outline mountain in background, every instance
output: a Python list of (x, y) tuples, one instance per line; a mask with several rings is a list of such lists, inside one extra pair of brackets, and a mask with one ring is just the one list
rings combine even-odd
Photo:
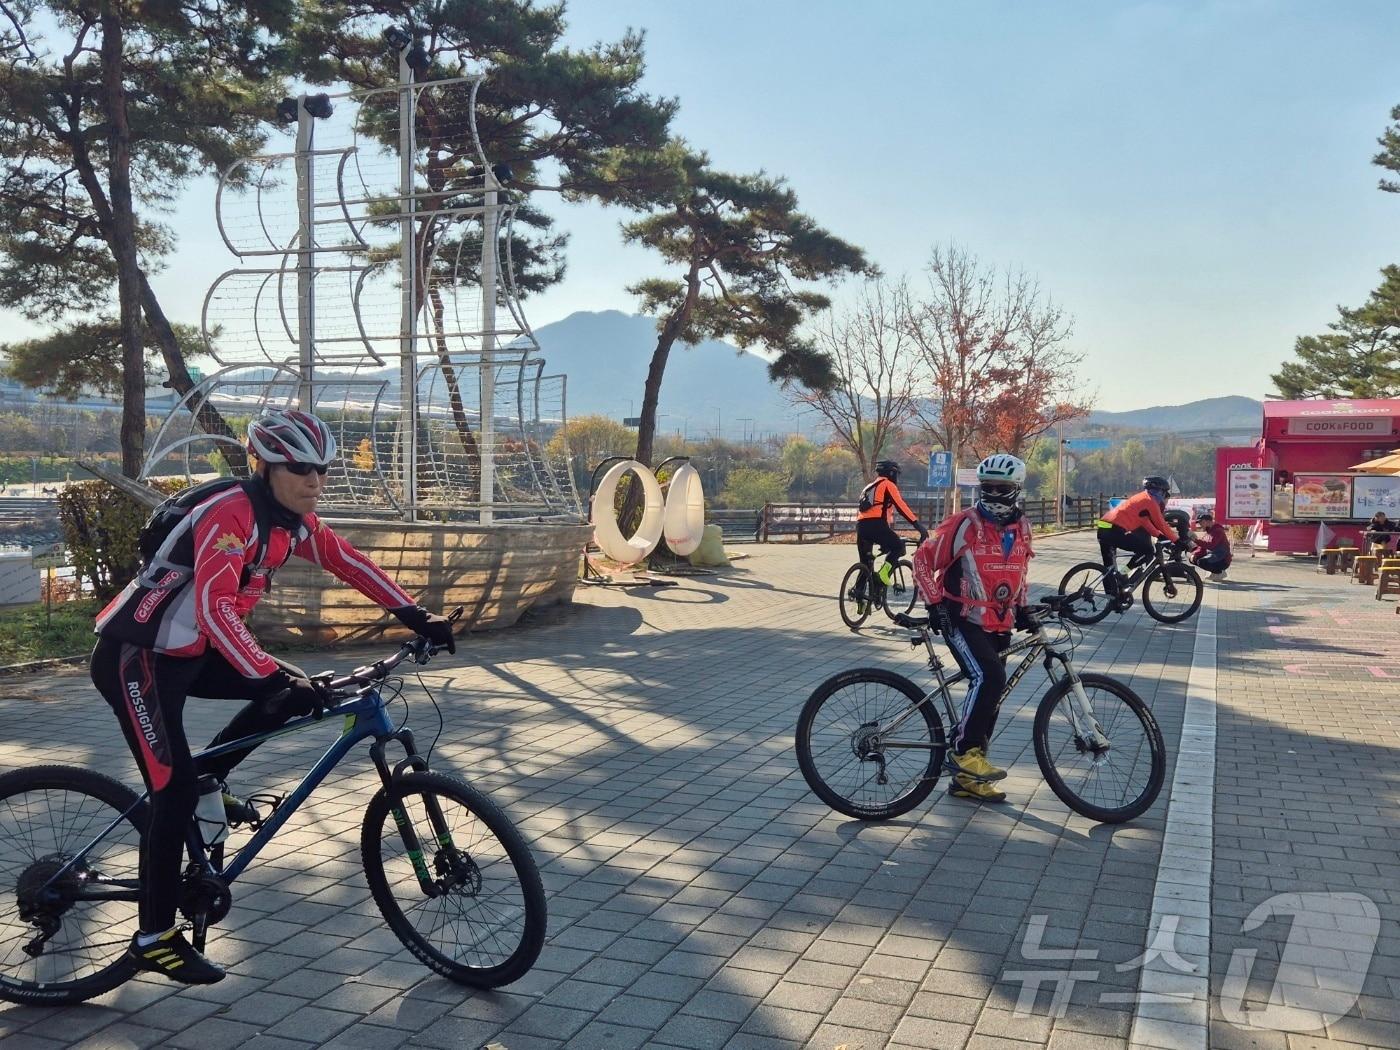
[(1227, 396), (1200, 400), (1177, 406), (1159, 406), (1120, 412), (1094, 410), (1078, 427), (1098, 425), (1137, 431), (1202, 431), (1253, 428), (1257, 433), (1262, 421), (1262, 401), (1242, 396)]
[[(659, 402), (659, 432), (706, 436), (720, 429), (721, 435), (735, 441), (747, 436), (794, 432), (799, 418), (779, 387), (769, 380), (765, 360), (722, 341), (708, 341), (693, 347), (675, 343), (668, 359)], [(657, 336), (656, 319), (613, 311), (579, 312), (535, 330), (550, 374), (562, 372), (567, 375), (567, 409), (570, 417), (596, 413), (616, 419), (639, 415), (646, 376)]]

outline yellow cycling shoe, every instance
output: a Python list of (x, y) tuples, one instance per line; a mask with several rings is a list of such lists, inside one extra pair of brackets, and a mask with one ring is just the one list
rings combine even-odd
[(960, 755), (952, 751), (947, 752), (946, 764), (951, 771), (958, 774), (964, 774), (985, 782), (1003, 779), (1008, 775), (1005, 770), (994, 766), (987, 760), (982, 748), (970, 748)]
[(989, 803), (1000, 803), (1006, 801), (1006, 794), (991, 784), (960, 775), (951, 782), (948, 789), (948, 793), (951, 797)]

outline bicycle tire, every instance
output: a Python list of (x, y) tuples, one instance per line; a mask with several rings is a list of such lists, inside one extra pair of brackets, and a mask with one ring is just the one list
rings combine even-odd
[[(1085, 688), (1109, 693), (1122, 701), (1142, 726), (1149, 751), (1149, 767), (1142, 791), (1125, 804), (1107, 806), (1094, 803), (1070, 787), (1051, 754), (1050, 727), (1055, 708), (1070, 694), (1072, 683), (1066, 678), (1054, 685), (1043, 695), (1036, 712), (1033, 727), (1033, 741), (1037, 762), (1046, 781), (1058, 798), (1074, 811), (1100, 823), (1115, 824), (1130, 820), (1144, 813), (1157, 799), (1165, 779), (1165, 746), (1160, 729), (1145, 702), (1126, 684), (1104, 675), (1083, 672), (1079, 677)], [(1102, 709), (1095, 708), (1095, 716), (1103, 730)], [(1089, 758), (1089, 763), (1097, 769), (1109, 763), (1100, 764)], [(1112, 743), (1113, 734), (1104, 731)]]
[[(519, 831), (489, 798), (459, 778), (438, 772), (407, 772), (397, 779), (396, 787), (407, 818), (413, 821), (424, 849), (423, 859), (442, 877), (442, 864), (452, 862), (424, 817), (416, 819), (408, 814), (413, 799), (429, 796), (456, 803), (494, 838), (504, 854), (481, 867), (476, 860), (484, 855), (484, 840), (463, 847), (469, 867), (468, 882), (476, 882), (471, 892), (454, 897), (479, 901), (489, 923), (498, 923), (502, 913), (496, 906), (521, 914), (519, 941), (504, 959), (488, 965), (475, 965), (445, 953), (416, 928), (409, 914), (425, 901), (447, 901), (452, 895), (429, 896), (423, 892), (397, 829), (397, 818), (384, 827), (392, 812), (387, 789), (381, 788), (370, 801), (362, 827), (361, 850), (366, 877), (373, 899), (395, 935), (426, 966), (452, 981), (472, 987), (493, 988), (509, 984), (528, 972), (539, 956), (546, 935), (547, 907), (542, 883), (534, 858)], [(497, 874), (504, 875), (507, 865), (518, 881), (520, 902), (501, 899), (487, 905), (484, 889)], [(395, 895), (382, 846), (391, 844), (397, 882), (420, 900), (407, 910)], [(444, 920), (448, 927), (473, 921), (459, 917)], [(454, 848), (465, 830), (452, 835)]]
[(882, 606), (887, 617), (893, 620), (896, 615), (910, 613), (919, 599), (918, 589), (914, 579), (912, 563), (907, 559), (902, 559), (895, 563), (890, 583), (884, 587), (882, 598)]
[[(870, 616), (873, 609), (871, 595), (874, 579), (869, 567), (859, 562), (849, 568), (843, 577), (838, 596), (839, 611), (843, 622), (852, 630), (858, 630)], [(863, 576), (865, 600), (858, 603), (854, 596), (856, 586), (862, 581)]]
[[(1074, 623), (1086, 626), (1100, 623), (1115, 608), (1115, 602), (1102, 587), (1105, 568), (1101, 562), (1084, 562), (1075, 565), (1065, 573), (1060, 582), (1058, 592), (1063, 597), (1089, 586), (1092, 592), (1082, 601), (1069, 603), (1064, 607), (1063, 616)], [(1073, 582), (1079, 577), (1077, 585)]]
[[(137, 901), (69, 902), (60, 915), (60, 932), (45, 947), (58, 948), (63, 942), (57, 938), (74, 925), (67, 918), (88, 904), (94, 930), (105, 938), (98, 946), (81, 939), (69, 951), (86, 953), (85, 963), (98, 966), (92, 973), (70, 979), (38, 978), (44, 960), (57, 960), (63, 953), (48, 951), (34, 959), (23, 952), (22, 946), (38, 929), (19, 917), (19, 880), (28, 873), (31, 879), (41, 876), (51, 857), (71, 857), (129, 809), (126, 825), (119, 824), (88, 856), (86, 870), (111, 873), (100, 866), (104, 860), (120, 866), (123, 877), (139, 878), (139, 854), (149, 812), (130, 788), (103, 774), (77, 767), (50, 765), (19, 769), (0, 776), (0, 835), (8, 836), (8, 827), (18, 827), (18, 822), (4, 817), (18, 808), (10, 801), (20, 794), (64, 792), (63, 816), (75, 818), (83, 812), (81, 796), (99, 803), (98, 815), (61, 835), (57, 827), (37, 828), (28, 837), (0, 842), (0, 999), (22, 1004), (55, 1006), (79, 1003), (117, 988), (137, 973), (135, 963), (126, 956), (127, 943), (139, 925)], [(93, 947), (111, 947), (105, 961), (91, 959)], [(35, 972), (34, 980), (14, 975), (30, 968)]]
[[(1143, 583), (1142, 594), (1143, 605), (1148, 614), (1160, 622), (1169, 624), (1180, 623), (1196, 613), (1199, 609), (1203, 598), (1204, 586), (1199, 574), (1193, 566), (1178, 562), (1169, 562), (1154, 567), (1148, 574)], [(1183, 612), (1168, 614), (1157, 607), (1152, 598), (1153, 585), (1162, 586), (1169, 575), (1178, 585), (1192, 587), (1194, 592), (1189, 607)]]
[[(925, 694), (915, 683), (900, 675), (879, 668), (858, 668), (834, 675), (817, 686), (804, 705), (795, 731), (795, 748), (799, 766), (808, 785), (819, 798), (837, 812), (861, 820), (882, 820), (902, 815), (922, 803), (932, 791), (941, 773), (947, 744), (941, 719), (931, 700), (924, 703)], [(878, 684), (899, 692), (912, 705), (917, 704), (930, 740), (929, 762), (907, 790), (880, 804), (864, 803), (837, 789), (822, 772), (813, 745), (813, 728), (824, 705), (841, 690), (862, 684)], [(858, 755), (853, 736), (844, 745), (856, 761), (857, 770), (867, 761)], [(841, 747), (837, 741), (843, 730), (837, 730), (832, 746)], [(824, 755), (830, 746), (821, 748)], [(858, 724), (854, 732), (865, 727)]]

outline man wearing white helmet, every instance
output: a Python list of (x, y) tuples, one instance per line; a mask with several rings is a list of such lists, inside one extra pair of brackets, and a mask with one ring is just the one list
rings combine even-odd
[[(307, 412), (268, 411), (250, 424), (247, 447), (259, 467), (251, 480), (207, 483), (211, 493), (184, 507), (136, 578), (96, 617), (98, 640), (90, 664), (91, 678), (115, 713), (149, 790), (149, 828), (141, 844), (139, 926), (128, 952), (139, 967), (185, 983), (213, 983), (225, 973), (185, 941), (175, 922), (185, 835), (196, 806), (198, 775), (211, 773), (222, 782), (249, 751), (227, 755), (196, 769), (182, 723), (186, 696), (249, 701), (210, 745), (272, 731), (293, 717), (319, 709), (323, 693), (299, 668), (266, 654), (243, 622), (270, 585), (272, 573), (294, 555), (321, 566), (390, 612), (413, 631), (455, 651), (450, 622), (421, 608), (365, 555), (337, 535), (314, 514), (337, 444), (324, 422)], [(224, 794), (231, 822), (251, 816), (243, 800)]]
[(986, 756), (1006, 681), (1004, 657), (1013, 627), (1033, 629), (1033, 623), (1024, 617), (1032, 533), (1022, 514), (1021, 497), (1026, 475), (1026, 465), (1016, 456), (998, 453), (985, 458), (978, 467), (979, 497), (973, 506), (946, 519), (914, 554), (914, 575), (930, 611), (930, 622), (942, 633), (969, 683), (959, 722), (951, 738), (947, 763), (954, 775), (949, 790), (954, 797), (984, 802), (1003, 802), (1007, 796), (992, 783), (1005, 777), (1005, 771), (992, 765)]

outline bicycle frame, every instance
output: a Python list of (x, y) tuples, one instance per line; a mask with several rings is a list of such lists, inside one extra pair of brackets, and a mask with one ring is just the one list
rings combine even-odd
[[(1013, 642), (1003, 654), (1004, 660), (1023, 652), (1024, 657), (1008, 676), (1006, 685), (997, 700), (997, 709), (1039, 658), (1053, 684), (1058, 685), (1066, 676), (1071, 684), (1071, 694), (1076, 701), (1067, 708), (1076, 733), (1098, 747), (1108, 748), (1108, 742), (1101, 732), (1078, 674), (1066, 653), (1052, 647), (1041, 628), (1027, 638)], [(926, 749), (928, 745), (901, 742), (887, 739), (920, 708), (937, 696), (942, 696), (945, 715), (952, 727), (959, 722), (953, 706), (950, 687), (966, 680), (967, 674), (960, 669), (951, 675), (944, 673), (944, 665), (934, 645), (934, 631), (920, 627), (920, 635), (914, 641), (922, 640), (929, 655), (929, 667), (938, 682), (938, 690), (929, 693), (897, 718), (880, 734), (882, 746), (889, 748)]]
[[(201, 873), (233, 883), (289, 818), (356, 745), (372, 737), (375, 742), (368, 750), (387, 790), (393, 793), (396, 780), (406, 769), (427, 769), (427, 762), (418, 754), (412, 732), (406, 728), (396, 729), (388, 716), (386, 703), (377, 685), (329, 710), (326, 714), (345, 716), (342, 733), (227, 864), (217, 864), (211, 852), (222, 861), (222, 848), (206, 851), (192, 822), (187, 834), (187, 846)], [(314, 726), (323, 722), (309, 715), (294, 720), (271, 732), (242, 738), (194, 754), (196, 769), (203, 760), (221, 756)], [(75, 900), (138, 900), (138, 887), (126, 880), (102, 880), (73, 895)], [(432, 883), (415, 833), (395, 798), (392, 811), (421, 884), (427, 889)], [(149, 798), (148, 791), (49, 878), (46, 887), (61, 878)], [(402, 744), (407, 757), (391, 770), (383, 752), (390, 739)], [(429, 810), (441, 845), (446, 834), (445, 823), (435, 804)]]

